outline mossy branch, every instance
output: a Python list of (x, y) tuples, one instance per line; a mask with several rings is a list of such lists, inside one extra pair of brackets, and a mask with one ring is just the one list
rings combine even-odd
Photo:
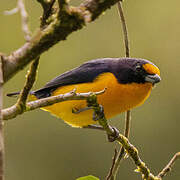
[(63, 11), (58, 10), (54, 12), (48, 13), (48, 17), (51, 18), (50, 24), (47, 24), (43, 29), (39, 29), (35, 35), (31, 38), (29, 42), (27, 42), (21, 47), (9, 55), (3, 55), (3, 66), (4, 82), (6, 82), (16, 73), (23, 68), (30, 62), (34, 59), (38, 57), (44, 52), (60, 41), (64, 40), (73, 32), (83, 28), (86, 24), (91, 22), (98, 18), (102, 13), (115, 4), (120, 0), (104, 0), (100, 1), (94, 0), (87, 0), (77, 7), (73, 7), (69, 6), (66, 1), (66, 8), (63, 9)]
[[(165, 168), (156, 176), (151, 173), (150, 170), (141, 159), (138, 152), (137, 148), (129, 142), (128, 138), (127, 138), (123, 135), (119, 133), (115, 133), (114, 128), (111, 127), (107, 122), (107, 120), (104, 113), (101, 108), (102, 106), (98, 104), (96, 95), (94, 94), (91, 95), (91, 96), (87, 98), (87, 104), (93, 108), (95, 113), (98, 118), (98, 121), (99, 123), (103, 128), (106, 131), (107, 135), (113, 138), (122, 145), (122, 146), (125, 150), (125, 151), (131, 158), (134, 162), (137, 168), (135, 171), (141, 173), (142, 175), (142, 179), (145, 180), (162, 180), (162, 176), (163, 178), (171, 169), (174, 163), (180, 156), (180, 152), (175, 154), (174, 156)], [(117, 156), (117, 151), (115, 154), (116, 158)]]
[(65, 94), (61, 94), (56, 96), (53, 96), (46, 98), (41, 99), (34, 101), (29, 102), (24, 105), (23, 108), (17, 103), (14, 105), (8, 108), (2, 110), (2, 112), (3, 120), (7, 120), (15, 118), (16, 116), (21, 114), (24, 112), (31, 111), (40, 108), (52, 105), (56, 103), (71, 100), (86, 100), (92, 94), (99, 95), (105, 92), (105, 88), (104, 90), (97, 92), (78, 93), (76, 93), (76, 90), (72, 90), (72, 91)]
[(48, 18), (54, 13), (52, 12), (56, 9), (53, 9), (53, 6), (55, 2), (55, 0), (37, 0), (41, 5), (43, 9), (43, 14), (41, 18), (41, 22), (40, 27), (42, 30), (46, 25), (51, 24), (49, 23), (52, 21), (48, 22)]
[(21, 111), (23, 112), (26, 108), (26, 102), (30, 91), (33, 86), (34, 83), (36, 79), (37, 70), (39, 63), (39, 57), (35, 59), (32, 63), (30, 69), (27, 74), (26, 77), (26, 81), (24, 86), (20, 93), (20, 95), (17, 101), (16, 106), (19, 107), (18, 109), (20, 114), (20, 110)]

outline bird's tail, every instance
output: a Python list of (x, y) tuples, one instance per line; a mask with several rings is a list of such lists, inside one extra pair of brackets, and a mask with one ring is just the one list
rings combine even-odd
[(11, 97), (15, 97), (21, 93), (19, 92), (12, 92), (14, 93), (10, 93), (6, 94), (6, 96)]
[[(32, 101), (37, 99), (32, 90), (29, 94), (28, 101)], [(6, 96), (11, 97), (18, 97), (19, 93), (20, 95), (20, 90), (19, 92), (15, 92), (6, 94)]]

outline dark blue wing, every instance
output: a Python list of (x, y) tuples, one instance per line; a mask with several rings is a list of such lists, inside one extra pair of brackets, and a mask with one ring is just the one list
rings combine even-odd
[(49, 82), (42, 88), (32, 93), (38, 98), (42, 98), (49, 97), (54, 90), (62, 86), (75, 84), (91, 82), (101, 73), (110, 72), (110, 68), (111, 60), (113, 64), (113, 61), (116, 59), (114, 58), (107, 58), (103, 59), (98, 59), (90, 61), (87, 62), (76, 68), (66, 72), (55, 78)]

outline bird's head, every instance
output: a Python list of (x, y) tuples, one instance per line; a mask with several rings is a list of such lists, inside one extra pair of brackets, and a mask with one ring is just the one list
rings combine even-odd
[(158, 67), (149, 61), (144, 59), (130, 58), (123, 58), (125, 59), (121, 59), (116, 65), (113, 65), (116, 70), (114, 71), (116, 72), (115, 74), (119, 82), (124, 84), (133, 83), (150, 83), (153, 85), (161, 81), (160, 75), (160, 71)]

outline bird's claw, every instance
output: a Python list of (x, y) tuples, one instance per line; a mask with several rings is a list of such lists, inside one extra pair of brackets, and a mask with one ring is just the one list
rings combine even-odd
[(103, 118), (104, 114), (104, 109), (102, 105), (99, 105), (100, 109), (98, 113), (98, 115), (94, 110), (93, 114), (93, 118), (91, 118), (95, 121), (97, 121), (102, 118)]
[(113, 127), (111, 127), (113, 130), (114, 131), (112, 135), (108, 135), (108, 141), (110, 142), (114, 142), (119, 136), (119, 130), (117, 128)]

